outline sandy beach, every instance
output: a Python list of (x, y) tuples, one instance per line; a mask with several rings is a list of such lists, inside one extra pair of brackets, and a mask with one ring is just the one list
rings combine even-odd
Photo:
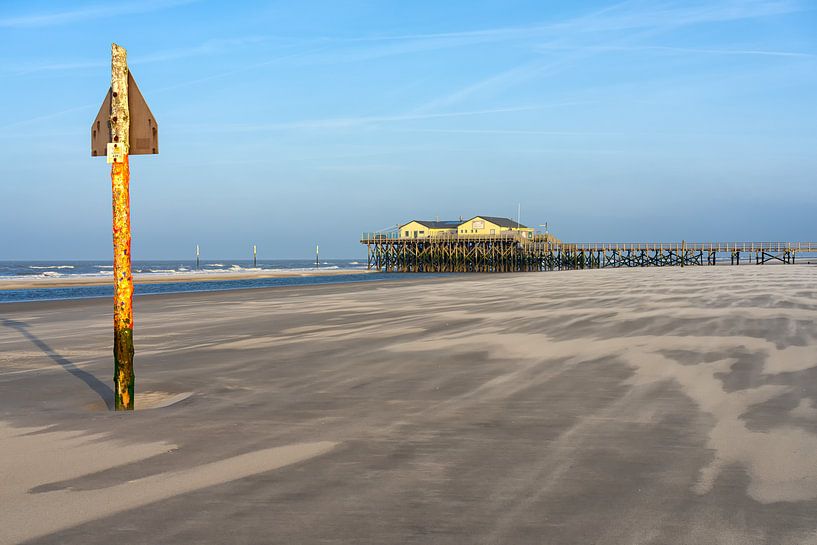
[[(245, 280), (249, 279), (330, 276), (354, 274), (366, 274), (372, 271), (364, 270), (342, 270), (337, 269), (327, 270), (317, 269), (313, 271), (288, 271), (284, 270), (268, 271), (206, 272), (199, 272), (164, 274), (160, 273), (134, 274), (134, 284), (150, 284), (176, 282), (200, 282), (226, 280)], [(0, 290), (11, 290), (45, 288), (58, 288), (82, 286), (93, 286), (112, 285), (112, 279), (108, 276), (80, 276), (74, 277), (62, 276), (64, 277), (8, 278), (0, 278)]]
[(817, 267), (799, 265), (598, 270), (456, 277), (442, 279), (162, 295), (136, 298), (136, 413), (108, 412), (112, 371), (110, 300), (0, 304), (0, 544), (225, 543), (621, 544), (815, 544), (817, 535)]

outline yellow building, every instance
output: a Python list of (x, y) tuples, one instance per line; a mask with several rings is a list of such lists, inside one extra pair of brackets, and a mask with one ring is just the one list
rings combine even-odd
[(458, 236), (481, 235), (488, 235), (503, 236), (518, 235), (524, 238), (532, 238), (534, 230), (513, 220), (507, 218), (484, 216), (477, 216), (460, 223), (457, 228)]
[(460, 221), (432, 221), (414, 220), (398, 227), (400, 238), (425, 238), (443, 236), (447, 235), (456, 236)]

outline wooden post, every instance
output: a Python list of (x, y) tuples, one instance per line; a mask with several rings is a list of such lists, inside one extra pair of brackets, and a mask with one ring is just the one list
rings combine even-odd
[(133, 368), (134, 347), (133, 342), (133, 311), (132, 307), (133, 289), (131, 262), (130, 204), (129, 193), (129, 137), (130, 125), (128, 101), (128, 72), (126, 50), (112, 43), (111, 103), (110, 128), (113, 142), (121, 145), (123, 149), (122, 159), (113, 161), (111, 170), (113, 205), (114, 297), (114, 361), (115, 365), (114, 382), (115, 410), (134, 410), (134, 390), (135, 380)]
[(253, 268), (257, 268), (257, 248), (255, 244), (253, 246)]

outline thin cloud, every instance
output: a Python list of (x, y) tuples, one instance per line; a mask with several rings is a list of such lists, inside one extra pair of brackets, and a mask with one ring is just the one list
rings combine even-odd
[(134, 56), (129, 62), (136, 64), (144, 64), (170, 61), (198, 56), (209, 55), (220, 53), (233, 49), (266, 42), (270, 39), (262, 36), (249, 36), (245, 37), (208, 40), (198, 45), (184, 48), (168, 49), (141, 56)]
[[(301, 64), (318, 63), (361, 62), (383, 58), (498, 42), (527, 42), (549, 38), (554, 40), (600, 30), (625, 30), (651, 26), (687, 24), (760, 17), (798, 11), (798, 5), (787, 2), (750, 2), (729, 7), (704, 5), (688, 7), (669, 7), (640, 11), (632, 10), (633, 2), (623, 2), (586, 15), (561, 22), (449, 32), (368, 36), (349, 38), (316, 37), (311, 40), (312, 45), (320, 43), (321, 47), (298, 56)], [(147, 56), (133, 58), (133, 64), (168, 61), (221, 51), (248, 43), (256, 43), (284, 39), (279, 36), (257, 36), (249, 38), (215, 40), (193, 47), (160, 52)], [(102, 66), (103, 62), (81, 62), (56, 63), (35, 67), (27, 66), (26, 71), (77, 69)]]
[(573, 131), (506, 129), (459, 129), (455, 128), (451, 129), (438, 128), (413, 128), (405, 129), (394, 129), (399, 132), (447, 133), (456, 134), (493, 135), (552, 136), (620, 136), (633, 134), (628, 132), (610, 132), (588, 131)]
[(675, 27), (772, 17), (803, 11), (803, 6), (798, 2), (783, 0), (756, 0), (744, 1), (726, 0), (718, 2), (710, 1), (694, 3), (680, 2), (671, 2), (662, 4), (646, 2), (624, 2), (600, 14), (567, 21), (552, 27), (565, 31), (585, 33), (628, 30), (640, 28)]
[[(188, 86), (245, 72), (283, 60), (296, 57), (303, 53), (291, 53), (293, 54), (284, 55), (258, 63), (237, 69), (215, 74), (208, 76), (178, 83), (168, 86), (151, 90), (152, 95), (165, 92), (179, 88)], [(85, 105), (73, 107), (56, 112), (14, 122), (0, 127), (2, 129), (27, 125), (41, 121), (54, 118), (77, 111), (95, 108), (99, 108), (98, 104), (85, 104)], [(103, 66), (110, 66), (106, 61)]]
[[(806, 9), (798, 2), (767, 0), (739, 2), (729, 0), (720, 2), (703, 2), (691, 5), (677, 2), (660, 4), (626, 1), (583, 16), (561, 21), (524, 26), (441, 33), (374, 36), (346, 39), (319, 38), (310, 45), (321, 44), (308, 50), (277, 56), (261, 62), (192, 80), (176, 83), (152, 92), (160, 92), (242, 73), (280, 62), (296, 60), (301, 63), (318, 61), (333, 62), (338, 60), (355, 61), (485, 42), (549, 37), (554, 39), (550, 44), (530, 45), (531, 51), (544, 48), (557, 49), (571, 49), (570, 54), (554, 60), (536, 59), (501, 71), (426, 102), (409, 113), (414, 117), (401, 116), (382, 118), (341, 118), (276, 125), (281, 128), (337, 127), (413, 119), (421, 119), (422, 115), (453, 106), (475, 96), (491, 96), (535, 78), (551, 73), (601, 51), (628, 48), (637, 48), (717, 54), (761, 55), (787, 57), (815, 57), (804, 53), (742, 49), (736, 50), (671, 48), (667, 46), (624, 45), (620, 42), (636, 40), (683, 26), (781, 15)], [(0, 26), (43, 26), (119, 14), (158, 10), (191, 3), (196, 0), (156, 0), (110, 5), (94, 5), (70, 11), (0, 19)], [(175, 60), (240, 46), (242, 39), (206, 42), (194, 47), (163, 51), (132, 59), (132, 65)], [(639, 28), (644, 29), (639, 33), (624, 35), (605, 44), (575, 47), (567, 44), (577, 36), (588, 35), (601, 31), (628, 31)], [(104, 67), (108, 60), (55, 63), (32, 69), (55, 70)], [(337, 50), (338, 43), (375, 43), (372, 48)], [(29, 123), (33, 120), (24, 120), (7, 126)]]
[[(209, 130), (221, 132), (251, 132), (277, 130), (286, 130), (339, 129), (354, 128), (373, 125), (433, 119), (465, 117), (538, 110), (542, 109), (547, 106), (524, 106), (520, 107), (511, 107), (439, 113), (413, 113), (379, 116), (339, 117), (268, 124), (244, 125), (221, 125), (217, 127), (210, 127)], [(203, 127), (198, 128), (190, 127), (198, 133), (209, 128)]]
[[(331, 50), (319, 55), (306, 55), (300, 60), (304, 63), (320, 63), (359, 62), (404, 55), (494, 43), (511, 42), (528, 43), (533, 40), (552, 35), (560, 26), (553, 23), (540, 23), (533, 25), (503, 27), (449, 32), (367, 36), (348, 38), (327, 38), (326, 41), (333, 46)], [(590, 14), (596, 17), (618, 6), (612, 6)]]
[(0, 28), (33, 28), (55, 26), (98, 19), (158, 11), (196, 2), (199, 0), (141, 0), (130, 2), (116, 2), (104, 4), (91, 4), (70, 10), (32, 13), (0, 19)]
[[(249, 45), (254, 45), (268, 41), (266, 37), (256, 36), (238, 38), (209, 40), (197, 45), (183, 48), (168, 49), (156, 51), (145, 55), (129, 55), (128, 63), (132, 66), (138, 66), (148, 64), (165, 62), (201, 56), (209, 56), (226, 52), (231, 50)], [(16, 75), (23, 75), (47, 71), (59, 71), (102, 68), (110, 65), (110, 61), (101, 59), (93, 61), (76, 61), (45, 63), (30, 62), (4, 68)]]
[[(574, 64), (579, 60), (593, 56), (604, 48), (619, 47), (624, 43), (632, 42), (687, 26), (766, 17), (792, 13), (804, 9), (797, 3), (788, 1), (762, 0), (738, 2), (728, 0), (721, 2), (708, 2), (690, 5), (683, 3), (670, 3), (661, 5), (657, 8), (649, 3), (626, 1), (587, 15), (544, 27), (554, 35), (555, 39), (541, 47), (569, 48), (569, 54), (557, 60), (533, 60), (493, 74), (424, 103), (416, 108), (415, 112), (425, 112), (452, 106), (478, 95), (493, 95), (542, 75), (555, 73), (558, 69)], [(608, 43), (589, 47), (569, 47), (576, 37), (581, 35), (602, 36)], [(612, 32), (617, 35), (610, 37), (604, 32)]]
[(375, 172), (390, 172), (406, 170), (408, 168), (404, 165), (390, 164), (354, 164), (350, 165), (323, 165), (315, 166), (314, 169), (323, 171), (336, 172), (362, 173)]
[(370, 47), (350, 48), (332, 52), (332, 61), (355, 61), (432, 50), (476, 45), (484, 43), (546, 39), (559, 39), (585, 34), (632, 30), (644, 28), (673, 27), (767, 17), (787, 14), (803, 10), (801, 4), (789, 1), (758, 0), (743, 2), (702, 2), (697, 4), (669, 3), (655, 5), (629, 1), (621, 2), (591, 13), (559, 22), (544, 22), (533, 25), (502, 27), (461, 31), (371, 36), (341, 39), (338, 44), (376, 44)]
[(807, 58), (817, 58), (817, 55), (807, 53), (782, 51), (764, 50), (748, 50), (726, 49), (710, 49), (688, 48), (665, 46), (646, 46), (645, 49), (662, 50), (680, 52), (725, 55), (740, 55), (761, 56), (784, 57)]
[(670, 46), (649, 45), (639, 46), (589, 46), (585, 47), (557, 46), (543, 45), (536, 48), (541, 51), (566, 50), (583, 50), (600, 52), (633, 51), (659, 51), (683, 53), (700, 54), (752, 56), (764, 56), (798, 58), (817, 58), (815, 54), (800, 52), (767, 50), (755, 49), (729, 49), (707, 48), (693, 48)]
[(537, 60), (532, 62), (525, 63), (504, 71), (495, 74), (442, 96), (427, 102), (415, 109), (416, 113), (428, 112), (451, 106), (479, 93), (496, 92), (518, 84), (542, 73), (546, 68), (555, 66), (560, 63), (549, 63), (543, 60)]
[(72, 113), (85, 110), (90, 110), (94, 108), (98, 108), (104, 98), (104, 95), (100, 97), (100, 103), (95, 105), (93, 104), (87, 104), (66, 109), (60, 111), (10, 123), (2, 126), (0, 126), (0, 131), (7, 129), (28, 125), (42, 121), (50, 120), (56, 118)]
[(153, 92), (162, 92), (227, 77), (256, 70), (263, 67), (273, 65), (287, 60), (296, 59), (315, 52), (325, 49), (326, 45), (306, 51), (298, 51), (273, 57), (260, 62), (247, 65), (231, 70), (208, 75), (203, 77), (180, 82), (156, 90)]

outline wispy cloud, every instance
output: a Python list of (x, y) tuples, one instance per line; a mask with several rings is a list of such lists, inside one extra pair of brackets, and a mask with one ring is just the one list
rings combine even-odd
[(631, 132), (613, 132), (591, 131), (538, 130), (510, 129), (479, 129), (439, 128), (402, 128), (394, 130), (402, 132), (421, 132), (428, 133), (486, 135), (510, 135), (533, 136), (620, 136), (631, 134)]
[(0, 19), (0, 28), (33, 28), (53, 26), (127, 15), (152, 12), (188, 4), (199, 0), (139, 0), (139, 1), (90, 4), (66, 10), (23, 14)]
[[(130, 66), (137, 66), (154, 63), (166, 62), (202, 56), (210, 56), (227, 52), (234, 49), (266, 42), (270, 39), (262, 36), (248, 36), (237, 38), (208, 40), (200, 44), (187, 47), (165, 49), (146, 54), (129, 55), (128, 62)], [(110, 62), (104, 54), (98, 61), (82, 60), (51, 62), (43, 62), (31, 61), (24, 64), (5, 65), (2, 69), (18, 75), (22, 75), (47, 71), (62, 71), (101, 68), (109, 66)]]
[(786, 57), (793, 58), (817, 58), (815, 54), (802, 52), (755, 49), (730, 49), (708, 48), (695, 48), (653, 45), (629, 46), (593, 46), (581, 47), (563, 46), (543, 45), (536, 48), (541, 51), (566, 50), (582, 50), (598, 52), (628, 52), (653, 51), (675, 53), (706, 54), (721, 55)]
[(198, 133), (206, 131), (229, 132), (263, 132), (276, 130), (344, 129), (421, 120), (468, 117), (539, 110), (549, 106), (522, 106), (518, 107), (510, 107), (437, 113), (406, 113), (393, 115), (342, 117), (336, 117), (278, 123), (256, 124), (242, 124), (199, 127), (187, 127)]
[[(0, 131), (7, 129), (19, 127), (53, 119), (79, 111), (90, 110), (94, 108), (99, 108), (99, 105), (89, 104), (78, 106), (47, 114), (42, 115), (27, 119), (14, 122), (0, 126)], [(104, 97), (102, 95), (100, 99), (100, 105)]]
[[(541, 22), (533, 25), (500, 27), (448, 32), (374, 35), (345, 38), (321, 36), (298, 40), (286, 39), (290, 47), (300, 45), (312, 48), (297, 55), (300, 64), (332, 64), (342, 62), (362, 62), (390, 57), (501, 42), (520, 42), (534, 51), (568, 49), (600, 52), (614, 50), (613, 46), (594, 46), (581, 43), (570, 45), (565, 41), (574, 41), (588, 35), (601, 36), (608, 32), (647, 29), (654, 31), (665, 28), (785, 14), (803, 9), (799, 3), (781, 0), (752, 0), (744, 2), (725, 1), (690, 4), (673, 2), (660, 4), (625, 1), (588, 14), (562, 21)], [(36, 14), (0, 19), (0, 26), (26, 27), (59, 24), (113, 15), (153, 11), (191, 3), (200, 0), (155, 0), (111, 5), (91, 5), (71, 11)], [(170, 61), (221, 52), (244, 45), (286, 40), (279, 36), (255, 36), (211, 40), (195, 46), (167, 50), (130, 58), (133, 65)], [(43, 63), (29, 62), (24, 65), (7, 66), (6, 70), (22, 74), (43, 71), (73, 70), (105, 66), (105, 61), (75, 60)], [(798, 53), (754, 51), (731, 51), (735, 54), (799, 55)], [(504, 78), (510, 78), (526, 69), (519, 67), (508, 70)]]
[(320, 165), (313, 167), (317, 170), (333, 172), (356, 173), (371, 173), (390, 172), (407, 170), (407, 165), (387, 164), (350, 164), (348, 165)]
[(427, 112), (449, 107), (461, 102), (472, 96), (482, 93), (488, 93), (493, 94), (523, 82), (536, 75), (541, 75), (549, 68), (553, 68), (562, 62), (553, 62), (540, 59), (525, 63), (492, 75), (426, 102), (413, 110), (418, 113)]
[[(777, 16), (807, 9), (799, 2), (784, 0), (720, 0), (689, 2), (654, 2), (628, 0), (588, 14), (561, 21), (547, 21), (529, 25), (447, 32), (365, 36), (354, 38), (315, 37), (290, 41), (286, 47), (295, 50), (275, 55), (262, 61), (186, 81), (174, 83), (152, 92), (162, 92), (211, 80), (232, 76), (282, 62), (305, 64), (316, 62), (353, 62), (451, 47), (470, 46), (483, 43), (518, 41), (528, 48), (535, 58), (487, 75), (468, 84), (427, 100), (407, 113), (390, 116), (339, 117), (262, 126), (257, 129), (247, 126), (230, 130), (297, 129), (358, 127), (446, 116), (478, 115), (512, 111), (507, 109), (472, 109), (459, 112), (444, 112), (471, 99), (491, 99), (530, 80), (557, 73), (591, 56), (610, 51), (649, 50), (684, 53), (814, 58), (814, 54), (749, 48), (734, 49), (674, 47), (648, 44), (648, 38), (685, 26)], [(149, 0), (108, 5), (94, 4), (68, 11), (36, 14), (0, 19), (0, 27), (36, 27), (86, 20), (120, 14), (152, 11), (190, 3), (196, 0)], [(131, 65), (155, 63), (213, 54), (255, 43), (282, 39), (271, 35), (210, 40), (194, 46), (163, 50), (131, 58)], [(98, 61), (75, 61), (38, 64), (29, 62), (24, 70), (67, 70), (108, 66), (106, 59)], [(541, 52), (563, 50), (567, 53), (558, 57), (542, 58)], [(12, 125), (25, 124), (33, 120), (24, 120)]]
[[(554, 36), (563, 32), (560, 28), (560, 23), (544, 22), (532, 25), (514, 26), (432, 33), (396, 34), (383, 34), (341, 38), (325, 38), (329, 46), (319, 54), (303, 56), (300, 60), (305, 63), (317, 63), (361, 62), (384, 58), (449, 49), (460, 48), (496, 43), (530, 43), (535, 40)], [(591, 15), (598, 15), (614, 8), (605, 8)]]
[[(184, 81), (167, 86), (151, 90), (151, 95), (166, 92), (179, 88), (198, 84), (207, 81), (227, 77), (260, 68), (287, 59), (294, 58), (302, 53), (294, 53), (282, 55), (277, 57), (228, 71), (214, 74), (200, 78)], [(55, 118), (78, 111), (91, 109), (100, 106), (93, 104), (86, 104), (51, 113), (17, 121), (1, 126), (0, 129), (29, 125), (44, 120)], [(98, 64), (94, 64), (95, 67), (105, 66), (109, 66), (108, 62)], [(159, 58), (163, 53), (158, 53), (155, 58)], [(100, 97), (100, 104), (103, 97)]]
[[(532, 50), (549, 48), (568, 50), (567, 54), (557, 59), (535, 59), (495, 73), (469, 84), (427, 101), (416, 108), (415, 112), (426, 112), (450, 107), (476, 96), (492, 96), (535, 78), (554, 73), (581, 60), (618, 47), (650, 47), (638, 43), (644, 40), (670, 31), (689, 26), (768, 17), (796, 12), (804, 9), (799, 3), (785, 0), (711, 1), (695, 3), (675, 2), (659, 3), (629, 0), (596, 12), (557, 23), (526, 28), (528, 35), (535, 28), (538, 36), (551, 38), (548, 43), (532, 46)], [(588, 44), (586, 39), (597, 42)]]
[(158, 51), (144, 55), (135, 55), (129, 59), (129, 63), (136, 65), (170, 61), (199, 56), (206, 56), (223, 53), (230, 50), (263, 43), (267, 42), (271, 39), (263, 36), (246, 36), (237, 38), (215, 39), (208, 40), (200, 44), (188, 47), (168, 49)]
[(335, 46), (329, 54), (332, 61), (359, 61), (397, 55), (499, 42), (550, 40), (562, 40), (583, 35), (637, 30), (666, 28), (768, 17), (796, 12), (804, 9), (800, 3), (787, 0), (710, 1), (693, 3), (685, 2), (649, 2), (628, 0), (599, 10), (563, 21), (546, 21), (532, 25), (503, 27), (447, 32), (365, 36), (361, 37), (335, 40)]
[(786, 0), (709, 0), (696, 2), (665, 2), (629, 1), (619, 4), (604, 12), (563, 22), (552, 27), (554, 29), (587, 33), (630, 30), (641, 28), (667, 28), (771, 17), (805, 10), (801, 2)]
[(257, 70), (264, 67), (277, 64), (285, 61), (297, 59), (309, 54), (322, 50), (326, 46), (318, 46), (309, 50), (299, 51), (277, 55), (259, 62), (246, 65), (230, 70), (207, 75), (202, 77), (180, 82), (158, 89), (157, 92), (162, 92), (188, 86), (195, 85), (205, 82), (219, 79)]

